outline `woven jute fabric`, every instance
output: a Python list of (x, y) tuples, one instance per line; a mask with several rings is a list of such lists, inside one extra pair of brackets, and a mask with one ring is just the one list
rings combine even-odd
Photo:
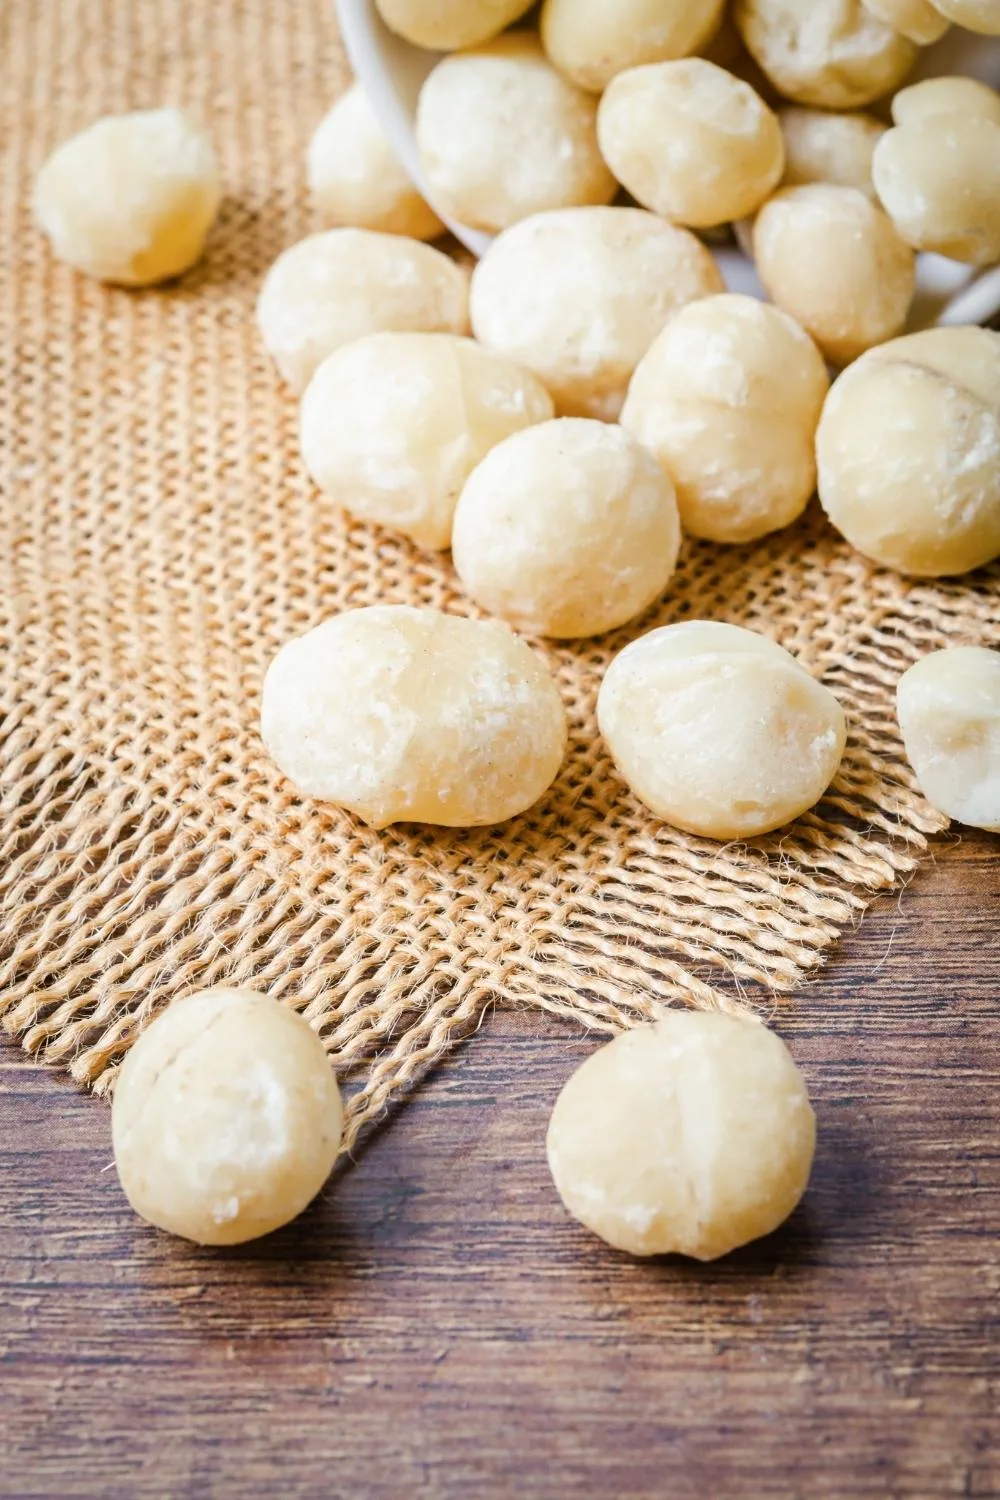
[[(613, 639), (540, 647), (557, 675), (571, 715), (571, 751), (555, 787), (531, 813), (499, 828), (464, 833), (403, 826), (375, 834), (344, 813), (301, 800), (266, 757), (257, 730), (261, 675), (280, 644), (337, 611), (378, 601), (430, 605), (468, 614), (449, 562), (344, 517), (310, 486), (298, 458), (296, 403), (282, 387), (254, 331), (253, 304), (264, 270), (284, 247), (315, 228), (304, 187), (304, 143), (347, 77), (329, 0), (215, 0), (202, 6), (149, 0), (9, 0), (0, 10), (0, 525), (0, 700), (3, 794), (0, 870), (0, 1012), (27, 1049), (102, 1090), (142, 1023), (180, 993), (222, 982), (255, 985), (304, 1010), (352, 1089), (347, 1144), (494, 1002), (540, 1007), (610, 1031), (674, 1004), (758, 1006), (799, 985), (872, 895), (906, 877), (941, 821), (920, 798), (903, 759), (892, 708), (898, 673), (928, 649), (948, 643), (1000, 641), (1000, 571), (945, 585), (913, 584), (870, 567), (838, 541), (817, 513), (769, 542), (737, 551), (690, 544), (664, 605)], [(674, 832), (647, 814), (619, 780), (597, 737), (593, 705), (603, 668), (638, 630), (687, 617), (717, 617), (767, 632), (792, 650), (836, 692), (851, 717), (850, 749), (833, 790), (815, 812), (753, 846), (721, 846)], [(174, 286), (138, 293), (102, 287), (57, 264), (30, 219), (30, 184), (47, 151), (101, 114), (168, 103), (184, 104), (212, 131), (227, 195), (204, 262)]]

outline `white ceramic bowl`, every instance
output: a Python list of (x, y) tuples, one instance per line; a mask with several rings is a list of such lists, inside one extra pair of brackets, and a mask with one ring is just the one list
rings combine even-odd
[[(437, 61), (439, 55), (411, 46), (393, 34), (383, 23), (372, 0), (335, 0), (343, 40), (350, 60), (406, 170), (425, 197), (433, 203), (422, 173), (414, 132), (417, 101), (422, 84)], [(1000, 315), (1000, 267), (981, 272), (935, 255), (918, 256), (918, 291), (911, 323), (916, 328), (936, 323), (986, 323)], [(959, 72), (1000, 87), (1000, 40), (976, 37), (955, 28), (939, 44), (924, 51), (913, 78)], [(737, 250), (724, 249), (715, 253), (729, 289), (764, 296), (751, 262)], [(455, 221), (437, 207), (437, 212), (455, 235), (474, 255), (481, 256), (490, 243), (490, 236)]]

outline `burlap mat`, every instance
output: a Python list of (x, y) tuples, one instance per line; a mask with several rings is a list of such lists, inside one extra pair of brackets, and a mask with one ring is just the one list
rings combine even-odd
[[(101, 1090), (142, 1020), (182, 991), (225, 981), (255, 984), (305, 1008), (356, 1089), (348, 1140), (496, 1000), (540, 1007), (610, 1029), (676, 1002), (735, 1005), (796, 987), (873, 894), (905, 876), (941, 822), (916, 795), (896, 734), (891, 695), (897, 673), (925, 650), (949, 641), (1000, 641), (1000, 570), (949, 586), (910, 585), (853, 557), (816, 516), (770, 542), (740, 551), (688, 545), (676, 588), (643, 627), (692, 615), (722, 618), (770, 632), (820, 673), (847, 706), (854, 729), (837, 786), (815, 814), (753, 847), (720, 847), (676, 833), (647, 816), (617, 779), (597, 740), (593, 705), (602, 669), (630, 635), (546, 649), (572, 713), (572, 752), (554, 790), (531, 814), (499, 829), (466, 834), (409, 828), (373, 833), (336, 811), (302, 803), (269, 762), (256, 735), (260, 675), (281, 643), (342, 608), (386, 600), (467, 610), (448, 563), (341, 516), (307, 483), (297, 456), (296, 410), (259, 345), (251, 314), (262, 273), (282, 248), (314, 228), (303, 184), (303, 144), (346, 78), (329, 0), (228, 0), (166, 6), (161, 0), (9, 0), (0, 11), (0, 372), (2, 813), (0, 1012), (27, 1049)], [(187, 105), (211, 127), (228, 195), (205, 262), (175, 287), (138, 294), (103, 288), (53, 263), (27, 208), (33, 175), (51, 146), (103, 113), (170, 102)]]

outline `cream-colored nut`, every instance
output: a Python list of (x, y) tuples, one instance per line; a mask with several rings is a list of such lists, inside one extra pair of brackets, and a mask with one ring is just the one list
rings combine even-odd
[(887, 128), (880, 120), (863, 113), (833, 114), (823, 111), (791, 107), (781, 111), (779, 117), (784, 138), (786, 158), (783, 185), (793, 186), (823, 183), (855, 188), (874, 198), (875, 194), (872, 179), (872, 159), (875, 147)]
[(905, 324), (915, 290), (915, 256), (897, 232), (888, 216), (860, 190), (823, 183), (783, 189), (764, 206), (754, 224), (753, 247), (759, 276), (774, 302), (803, 326), (831, 362), (844, 365), (869, 348), (899, 334)]
[(126, 1056), (115, 1087), (112, 1116), (114, 1155), (120, 1182), (133, 1209), (153, 1225), (203, 1245), (233, 1245), (264, 1235), (293, 1220), (319, 1192), (333, 1167), (341, 1142), (342, 1108), (336, 1080), (321, 1042), (303, 1018), (270, 997), (252, 991), (219, 987), (176, 1000), (143, 1031)]
[(962, 574), (1000, 556), (1000, 335), (977, 327), (931, 329), (874, 349), (836, 381), (827, 400), (817, 434), (819, 497), (831, 521), (858, 550), (883, 565), (914, 575), (932, 577)]
[(444, 225), (414, 187), (392, 148), (360, 83), (354, 83), (335, 103), (313, 133), (307, 151), (307, 180), (313, 200), (322, 219), (331, 226), (348, 226), (430, 240), (443, 233)]
[(301, 407), (301, 444), (306, 467), (319, 486), (352, 515), (399, 531), (427, 549), (450, 547), (453, 515), (461, 489), (474, 467), (502, 438), (554, 415), (553, 401), (543, 386), (530, 372), (466, 339), (444, 334), (378, 333), (349, 344), (324, 361), (308, 386)]
[(207, 135), (182, 111), (173, 107), (105, 117), (63, 143), (49, 156), (37, 178), (34, 194), (34, 214), (60, 260), (103, 281), (129, 286), (146, 286), (180, 275), (199, 259), (219, 205), (220, 191), (215, 155)]
[(677, 1253), (708, 1262), (775, 1230), (795, 1208), (807, 1187), (815, 1146), (815, 1119), (804, 1080), (783, 1041), (760, 1023), (716, 1012), (676, 1011), (620, 1036), (591, 1055), (568, 1080), (555, 1105), (548, 1130), (547, 1155), (556, 1188), (569, 1213), (612, 1246), (637, 1256)]
[(553, 208), (610, 202), (617, 186), (601, 155), (596, 132), (597, 100), (561, 76), (546, 58), (534, 33), (512, 32), (483, 47), (446, 58), (434, 68), (420, 93), (415, 132), (427, 183), (437, 205), (461, 223), (494, 233), (535, 213)]
[(566, 753), (566, 720), (560, 694), (543, 661), (505, 626), (404, 606), (371, 606), (336, 616), (282, 647), (265, 676), (262, 705), (262, 736), (279, 767), (305, 795), (344, 806), (376, 829), (401, 821), (467, 827), (504, 822), (531, 807), (551, 785)]
[(565, 419), (529, 428), (495, 447), (468, 479), (456, 510), (453, 537), (453, 560), (464, 589), (476, 603), (528, 633), (559, 638), (598, 635), (632, 620), (662, 595), (674, 572), (681, 533), (672, 485), (655, 459), (619, 427), (581, 419)]
[(1000, 261), (1000, 124), (981, 115), (968, 113), (937, 114), (911, 124), (894, 127), (881, 140), (874, 155), (873, 176), (877, 194), (902, 238), (917, 249), (935, 252), (975, 266), (990, 266)]
[(975, 33), (993, 36), (1000, 36), (1000, 0), (933, 0), (935, 7), (949, 20)]
[(793, 320), (775, 308), (746, 296), (726, 294), (690, 304), (669, 322), (636, 370), (622, 415), (622, 425), (660, 460), (675, 486), (682, 526), (688, 534), (721, 542), (748, 542), (791, 523), (803, 512), (815, 489), (815, 431), (829, 383), (824, 361), (812, 341)]
[(904, 674), (897, 685), (897, 713), (908, 758), (925, 797), (938, 811), (964, 824), (1000, 833), (1000, 651), (974, 647), (940, 650), (924, 657)]
[(616, 176), (638, 202), (676, 223), (709, 228), (753, 213), (780, 182), (784, 167), (784, 148), (778, 119), (750, 85), (701, 57), (632, 68), (613, 79), (600, 104), (597, 133), (604, 156)]
[(926, 79), (901, 90), (894, 97), (891, 105), (893, 122), (897, 125), (910, 125), (934, 115), (960, 113), (980, 115), (1000, 125), (1000, 92), (971, 77), (942, 75)]
[(780, 827), (807, 811), (821, 798), (839, 768), (846, 741), (845, 717), (838, 701), (789, 654), (770, 639), (731, 625), (696, 621), (664, 627), (636, 640), (615, 658), (605, 676), (598, 698), (598, 725), (614, 761), (633, 793), (664, 821), (696, 835), (727, 841), (759, 836)]
[(298, 394), (303, 391), (322, 361), (342, 346), (375, 331), (414, 331), (465, 334), (468, 330), (469, 273), (437, 249), (410, 239), (353, 228), (340, 228), (311, 235), (282, 253), (266, 275), (257, 304), (257, 318), (263, 341), (283, 377)]
[(552, 63), (582, 88), (600, 94), (617, 74), (636, 66), (681, 58), (700, 51), (718, 31), (726, 0), (545, 0), (540, 17), (541, 38)]
[(735, 18), (748, 49), (779, 90), (791, 101), (831, 109), (858, 109), (896, 88), (919, 55), (917, 45), (871, 14), (859, 0), (736, 0)]
[(419, 47), (437, 51), (453, 51), (489, 41), (531, 9), (533, 0), (435, 0), (430, 4), (425, 0), (376, 0), (376, 7), (387, 25), (406, 40)]
[(531, 217), (495, 239), (473, 274), (470, 306), (474, 333), (483, 344), (533, 370), (552, 393), (561, 413), (614, 420), (618, 416), (632, 372), (659, 331), (678, 308), (696, 298), (721, 291), (724, 283), (713, 257), (695, 236), (637, 208), (599, 207), (556, 211)]
[(941, 38), (949, 28), (949, 22), (929, 0), (862, 0), (864, 8), (875, 17), (890, 26), (913, 42), (924, 46), (932, 44)]

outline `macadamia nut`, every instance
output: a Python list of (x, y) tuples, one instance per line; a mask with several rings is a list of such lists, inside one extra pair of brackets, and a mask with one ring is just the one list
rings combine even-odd
[(622, 425), (661, 460), (675, 487), (684, 532), (722, 542), (748, 542), (791, 523), (805, 508), (815, 489), (815, 431), (829, 383), (823, 358), (799, 325), (777, 309), (746, 296), (728, 294), (704, 299), (681, 310), (667, 325), (636, 370), (622, 416)]
[(844, 365), (869, 348), (898, 334), (904, 327), (915, 290), (915, 258), (885, 213), (860, 190), (823, 184), (782, 189), (763, 207), (754, 224), (753, 249), (759, 275), (773, 301), (802, 325), (831, 362)]
[(987, 266), (1000, 262), (1000, 124), (978, 113), (937, 114), (889, 130), (880, 142), (874, 155), (873, 174), (877, 194), (902, 238), (917, 249), (935, 252), (972, 265)]
[(785, 145), (786, 162), (783, 183), (788, 186), (824, 183), (855, 188), (874, 198), (872, 176), (872, 159), (875, 147), (888, 128), (880, 121), (864, 113), (833, 114), (823, 111), (791, 107), (781, 111), (779, 117)]
[(929, 0), (862, 0), (863, 6), (871, 15), (884, 22), (910, 40), (922, 46), (930, 45), (941, 38), (948, 29), (949, 22)]
[(502, 822), (528, 809), (545, 793), (559, 771), (566, 748), (566, 719), (559, 691), (541, 659), (506, 627), (405, 606), (371, 606), (338, 615), (282, 647), (264, 680), (261, 723), (264, 741), (280, 768), (303, 794), (348, 808), (375, 829), (403, 821), (465, 828)]
[(437, 51), (452, 51), (481, 44), (496, 36), (531, 9), (532, 0), (434, 0), (429, 5), (428, 0), (376, 0), (376, 7), (387, 25), (406, 40), (419, 47)]
[(146, 286), (180, 275), (199, 259), (218, 207), (220, 192), (215, 155), (208, 137), (184, 112), (174, 107), (105, 117), (60, 145), (44, 163), (35, 185), (34, 213), (60, 260), (100, 280), (127, 286)]
[(580, 419), (565, 419), (529, 428), (495, 447), (472, 474), (461, 495), (455, 516), (452, 557), (464, 589), (479, 605), (530, 634), (567, 638), (601, 634), (639, 615), (663, 593), (675, 569), (681, 535), (672, 484), (654, 458), (619, 427)]
[(1000, 0), (933, 0), (936, 9), (949, 20), (973, 32), (985, 35), (1000, 36)]
[(923, 80), (901, 90), (894, 96), (891, 107), (893, 120), (896, 125), (911, 125), (934, 115), (960, 113), (980, 115), (1000, 125), (1000, 92), (971, 77), (942, 75)]
[(175, 1001), (142, 1032), (123, 1061), (113, 1096), (112, 1127), (115, 1161), (121, 1184), (134, 1211), (152, 1224), (203, 1245), (232, 1245), (264, 1235), (294, 1219), (320, 1191), (334, 1164), (341, 1142), (342, 1110), (338, 1087), (322, 1043), (303, 1018), (270, 997), (243, 989), (212, 988)]
[(283, 252), (267, 274), (257, 304), (257, 320), (266, 347), (291, 388), (301, 394), (322, 361), (345, 344), (375, 331), (418, 331), (463, 334), (468, 331), (468, 273), (447, 256), (429, 246), (410, 239), (351, 228), (340, 228), (312, 235)]
[(360, 84), (355, 83), (340, 97), (314, 131), (307, 152), (308, 185), (319, 214), (330, 226), (348, 226), (428, 240), (443, 234), (444, 226), (413, 186), (391, 146)]
[(778, 119), (749, 84), (702, 58), (691, 58), (630, 69), (614, 78), (602, 99), (597, 123), (601, 150), (617, 178), (640, 203), (676, 223), (694, 227), (711, 227), (744, 217), (758, 208), (780, 181), (784, 168), (784, 148)]
[(939, 651), (927, 655), (903, 675), (897, 686), (897, 712), (907, 755), (924, 795), (937, 810), (963, 824), (1000, 833), (1000, 651), (968, 646)]
[(617, 74), (636, 66), (685, 57), (702, 50), (718, 29), (726, 0), (545, 0), (540, 19), (541, 37), (547, 53), (556, 67), (581, 87), (600, 94)]
[(837, 700), (788, 653), (770, 639), (732, 625), (695, 621), (664, 627), (639, 638), (617, 656), (606, 673), (598, 698), (598, 724), (614, 761), (633, 793), (664, 821), (696, 835), (723, 840), (753, 838), (783, 826), (819, 801), (839, 768), (846, 741), (845, 717)]
[(532, 217), (502, 234), (490, 247), (473, 274), (470, 308), (475, 336), (488, 347), (532, 369), (552, 393), (562, 414), (616, 419), (634, 369), (664, 324), (685, 303), (723, 289), (723, 279), (710, 253), (693, 235), (637, 208), (599, 207), (557, 211)]
[(301, 447), (307, 469), (320, 487), (351, 514), (404, 533), (422, 547), (445, 549), (450, 547), (453, 513), (466, 478), (491, 448), (514, 432), (554, 416), (552, 398), (531, 373), (465, 339), (443, 334), (377, 333), (343, 347), (322, 363), (306, 391), (301, 408)]
[(494, 233), (541, 210), (577, 205), (608, 203), (617, 187), (600, 154), (596, 129), (597, 100), (561, 76), (550, 64), (534, 34), (514, 31), (483, 47), (443, 59), (431, 73), (420, 93), (416, 126), (417, 142), (429, 189), (441, 210), (468, 226)]
[(735, 19), (750, 52), (781, 93), (794, 102), (832, 109), (858, 109), (896, 88), (919, 55), (916, 44), (867, 10), (860, 0), (736, 0)]
[(806, 1191), (815, 1147), (815, 1119), (804, 1080), (782, 1040), (758, 1022), (715, 1012), (675, 1011), (656, 1023), (627, 1032), (590, 1055), (565, 1084), (552, 1113), (547, 1138), (548, 1163), (559, 1195), (570, 1214), (612, 1246), (637, 1256), (677, 1253), (708, 1262), (774, 1230), (788, 1217)]
[(817, 436), (820, 499), (831, 521), (860, 552), (882, 564), (921, 577), (958, 575), (1000, 556), (1000, 334), (971, 326), (930, 330), (888, 343), (864, 356), (835, 382), (825, 405)]

